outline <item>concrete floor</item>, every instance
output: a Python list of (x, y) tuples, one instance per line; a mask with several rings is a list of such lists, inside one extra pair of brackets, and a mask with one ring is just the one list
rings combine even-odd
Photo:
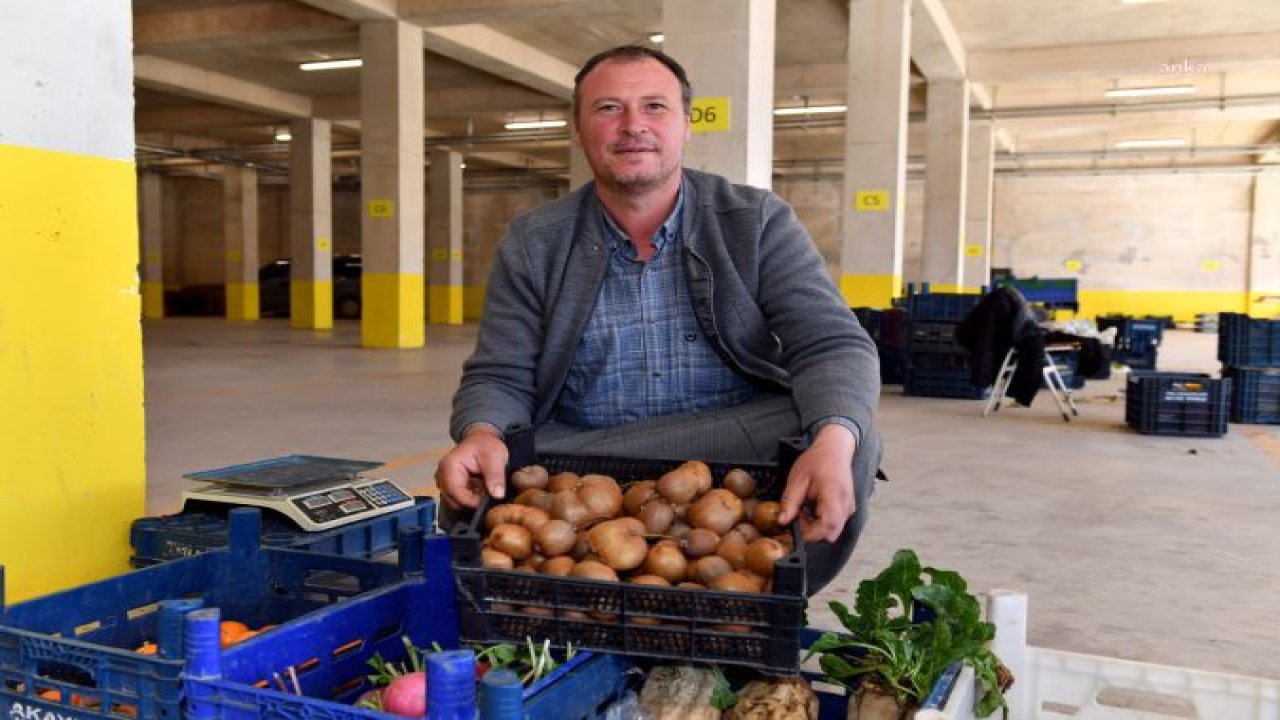
[[(811, 603), (811, 622), (834, 627), (826, 602), (837, 598), (851, 605), (856, 582), (881, 570), (897, 548), (912, 547), (926, 564), (960, 571), (975, 590), (1014, 589), (1030, 595), (1029, 641), (1034, 645), (1128, 659), (1280, 679), (1275, 657), (1280, 638), (1276, 596), (1280, 595), (1280, 426), (1233, 425), (1224, 439), (1143, 437), (1124, 426), (1123, 372), (1077, 392), (1081, 417), (1065, 424), (1043, 393), (1030, 409), (1012, 408), (982, 419), (980, 402), (904, 397), (899, 386), (887, 386), (880, 404), (890, 483), (880, 486), (864, 540), (843, 575)], [(240, 324), (214, 318), (172, 318), (144, 325), (149, 515), (178, 511), (186, 473), (293, 453), (385, 461), (388, 475), (413, 492), (429, 492), (435, 463), (450, 446), (446, 430), (450, 397), (474, 338), (474, 327), (428, 327), (425, 349), (398, 351), (360, 349), (357, 323), (343, 322), (332, 332), (293, 331), (283, 319)], [(1216, 372), (1216, 336), (1173, 331), (1160, 351), (1160, 369)]]

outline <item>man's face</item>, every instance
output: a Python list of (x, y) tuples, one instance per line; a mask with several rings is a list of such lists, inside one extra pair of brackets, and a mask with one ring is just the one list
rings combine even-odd
[(579, 114), (576, 135), (598, 182), (616, 189), (632, 192), (659, 188), (673, 179), (681, 168), (683, 148), (689, 137), (690, 123), (683, 110), (680, 83), (670, 70), (655, 59), (646, 58), (638, 60), (616, 59), (604, 61), (585, 77), (579, 86)]

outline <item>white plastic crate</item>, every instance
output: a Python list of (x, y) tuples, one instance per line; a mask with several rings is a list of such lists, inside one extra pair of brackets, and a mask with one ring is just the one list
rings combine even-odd
[(1028, 683), (1027, 695), (1035, 699), (1030, 717), (1038, 720), (1280, 720), (1280, 681), (1195, 670), (1031, 647), (1024, 682)]

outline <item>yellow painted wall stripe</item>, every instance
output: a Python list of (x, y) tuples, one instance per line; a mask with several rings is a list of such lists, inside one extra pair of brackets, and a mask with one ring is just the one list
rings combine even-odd
[(293, 280), (290, 284), (290, 326), (296, 328), (333, 329), (333, 294), (331, 281), (305, 281)]
[(847, 274), (840, 277), (840, 289), (849, 307), (889, 308), (893, 299), (902, 295), (902, 279), (900, 275), (859, 275)]
[(1198, 313), (1234, 312), (1245, 312), (1248, 301), (1247, 293), (1237, 291), (1149, 291), (1093, 290), (1082, 289), (1077, 292), (1080, 307), (1078, 315), (1082, 317), (1094, 317), (1107, 314), (1173, 316), (1176, 322), (1193, 322)]
[(428, 294), (428, 302), (427, 309), (429, 322), (435, 324), (448, 324), (459, 325), (463, 323), (464, 309), (464, 297), (463, 286), (457, 285), (432, 285), (427, 288)]
[(362, 276), (362, 310), (361, 333), (363, 346), (375, 348), (414, 348), (423, 346), (425, 337), (425, 288), (423, 274), (377, 273), (366, 270)]
[(0, 144), (0, 230), (11, 269), (0, 286), (0, 454), (5, 478), (0, 496), (0, 559), (6, 568), (6, 600), (12, 602), (127, 571), (130, 521), (145, 514), (144, 424), (135, 170), (132, 162)]
[(259, 287), (256, 282), (248, 283), (233, 283), (226, 283), (226, 318), (230, 320), (258, 320), (260, 316), (260, 308)]

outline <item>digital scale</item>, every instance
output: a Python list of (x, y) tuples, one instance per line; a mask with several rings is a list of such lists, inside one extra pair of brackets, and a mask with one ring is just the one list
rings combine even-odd
[(183, 478), (209, 483), (202, 488), (183, 492), (184, 509), (204, 503), (259, 507), (275, 511), (295, 522), (302, 530), (313, 531), (328, 530), (414, 506), (415, 499), (388, 479), (364, 477), (363, 473), (383, 463), (301, 455), (291, 455), (256, 462), (187, 474)]

